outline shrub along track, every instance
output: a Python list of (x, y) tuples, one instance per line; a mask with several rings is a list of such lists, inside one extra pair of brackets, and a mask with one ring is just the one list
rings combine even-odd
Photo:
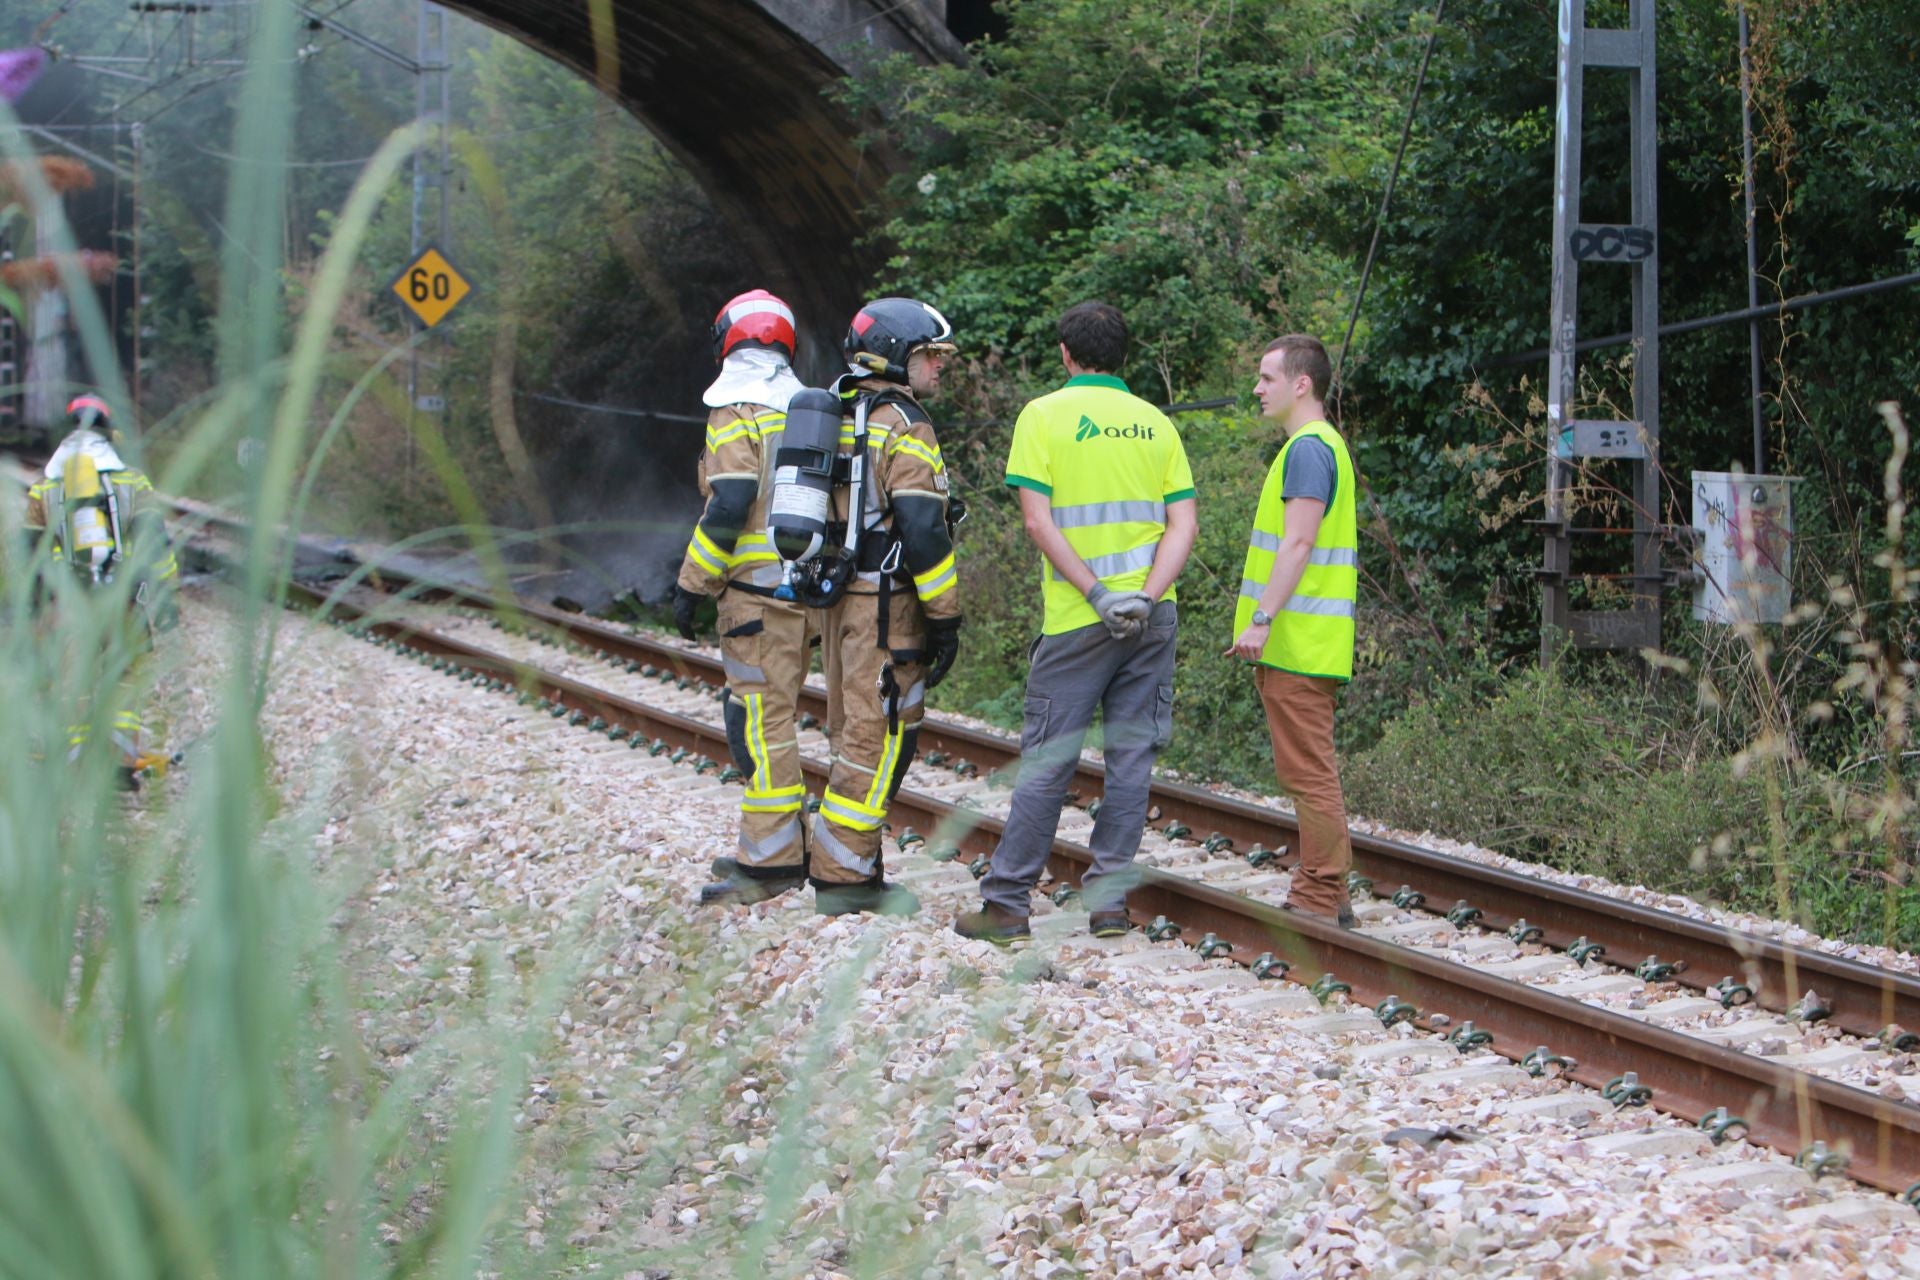
[[(1920, 1192), (1920, 1108), (1359, 932), (1345, 931), (1194, 879), (1146, 866), (1128, 904), (1137, 922), (1249, 967), (1262, 977), (1307, 982), (1328, 1002), (1344, 989), (1349, 1004), (1373, 1010), (1348, 1017), (1448, 1032), (1463, 1055), (1488, 1050), (1539, 1072), (1555, 1070), (1599, 1090), (1617, 1106), (1647, 1105), (1728, 1136), (1742, 1135), (1829, 1172), (1844, 1152), (1846, 1173), (1865, 1184), (1914, 1197)], [(704, 770), (728, 759), (721, 727), (638, 701), (391, 614), (390, 604), (295, 581), (289, 603), (314, 610), (373, 642), (409, 652), (452, 676), (539, 703), (554, 715), (658, 754), (670, 752)], [(903, 787), (893, 806), (904, 846), (920, 845), (935, 857), (963, 860), (991, 854), (1001, 822), (971, 806)], [(667, 664), (665, 677), (686, 685), (704, 682), (705, 667), (692, 655), (565, 614), (523, 606), (511, 627), (545, 627), (644, 673), (643, 654)], [(1156, 788), (1156, 801), (1178, 803), (1224, 834), (1212, 815), (1228, 813), (1277, 837), (1292, 830), (1286, 815), (1188, 788)], [(922, 744), (930, 751), (965, 751), (976, 766), (1007, 767), (1010, 750), (989, 736), (939, 725), (923, 733)], [(1736, 938), (1719, 955), (1774, 951), (1783, 972), (1836, 965), (1835, 958)], [(1087, 849), (1062, 838), (1052, 847), (1049, 870), (1062, 885), (1074, 885), (1091, 860)], [(491, 600), (467, 590), (416, 583), (382, 572), (383, 585), (476, 608), (492, 608)], [(1594, 899), (1590, 937), (1605, 912), (1619, 914), (1626, 904), (1541, 884), (1558, 895)], [(1469, 862), (1451, 872), (1475, 894), (1488, 869)], [(803, 765), (814, 788), (824, 786), (826, 766), (811, 758)], [(1424, 861), (1447, 862), (1441, 855), (1396, 845)], [(1871, 970), (1886, 990), (1901, 980)], [(1529, 900), (1527, 918), (1545, 914)]]

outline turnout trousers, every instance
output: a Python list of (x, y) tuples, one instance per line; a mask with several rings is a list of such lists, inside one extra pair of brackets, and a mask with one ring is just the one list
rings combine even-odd
[(1294, 800), (1300, 833), (1299, 861), (1292, 873), (1287, 906), (1331, 918), (1350, 902), (1346, 878), (1352, 866), (1352, 848), (1333, 741), (1333, 723), (1340, 682), (1330, 678), (1303, 676), (1261, 664), (1254, 673), (1269, 726), (1278, 785)]
[(1098, 710), (1103, 721), (1104, 795), (1089, 842), (1094, 861), (1082, 884), (1082, 900), (1091, 911), (1122, 909), (1135, 876), (1133, 865), (1146, 821), (1152, 765), (1171, 737), (1177, 607), (1172, 601), (1156, 603), (1144, 632), (1128, 640), (1114, 639), (1102, 623), (1039, 638), (1032, 647), (1026, 688), (1019, 774), (1004, 832), (981, 886), (984, 902), (1021, 917), (1031, 914), (1030, 894), (1044, 868), (1085, 738)]
[(829, 784), (811, 826), (809, 874), (817, 887), (875, 882), (883, 878), (882, 829), (891, 801), (915, 756), (925, 694), (924, 614), (911, 586), (891, 590), (887, 598), (887, 648), (880, 647), (880, 599), (873, 594), (848, 594), (824, 614), (822, 651), (829, 696), (828, 732), (834, 750)]
[(802, 816), (806, 797), (796, 733), (796, 704), (807, 673), (816, 615), (800, 605), (729, 588), (717, 602), (720, 642), (727, 683), (725, 718), (730, 754), (745, 778), (738, 843), (738, 862), (749, 875), (804, 867), (805, 845)]

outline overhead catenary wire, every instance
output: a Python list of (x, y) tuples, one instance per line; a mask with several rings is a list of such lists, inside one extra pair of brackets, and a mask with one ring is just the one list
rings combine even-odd
[(1402, 167), (1433, 51), (1441, 30), (1446, 0), (1438, 0), (1432, 18), (1432, 26), (1425, 45), (1412, 94), (1408, 104), (1395, 157), (1374, 223), (1370, 243), (1329, 388), (1329, 398), (1333, 401), (1335, 429), (1341, 425), (1341, 396), (1343, 371), (1379, 248), (1383, 226)]

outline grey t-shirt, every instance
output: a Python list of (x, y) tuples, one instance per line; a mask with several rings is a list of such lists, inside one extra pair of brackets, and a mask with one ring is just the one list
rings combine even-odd
[(1318, 437), (1306, 437), (1291, 445), (1283, 474), (1282, 499), (1305, 498), (1319, 500), (1331, 509), (1337, 485), (1337, 464), (1331, 447)]

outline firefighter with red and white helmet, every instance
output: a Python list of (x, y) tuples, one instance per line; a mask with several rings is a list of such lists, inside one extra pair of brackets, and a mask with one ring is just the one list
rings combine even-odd
[(944, 678), (957, 655), (961, 616), (952, 531), (964, 509), (950, 498), (948, 477), (932, 421), (920, 402), (938, 392), (945, 365), (956, 352), (951, 325), (935, 308), (919, 300), (894, 297), (870, 301), (854, 316), (843, 344), (850, 370), (835, 385), (842, 415), (840, 453), (850, 481), (833, 492), (834, 517), (846, 531), (841, 580), (825, 593), (822, 657), (829, 693), (828, 732), (834, 747), (832, 772), (809, 831), (810, 874), (818, 910), (827, 915), (856, 911), (910, 914), (919, 907), (913, 894), (884, 880), (881, 843), (888, 808), (914, 758), (925, 693)]
[(776, 594), (783, 583), (783, 568), (767, 534), (767, 506), (775, 457), (784, 431), (788, 402), (803, 387), (791, 368), (797, 345), (794, 316), (786, 302), (758, 288), (729, 300), (714, 319), (711, 336), (719, 373), (703, 397), (709, 413), (698, 483), (707, 503), (687, 545), (674, 594), (675, 621), (684, 638), (695, 637), (695, 610), (706, 597), (717, 597), (718, 627), (726, 678), (725, 724), (735, 764), (745, 776), (736, 857), (715, 860), (719, 880), (702, 888), (702, 903), (760, 902), (803, 884), (806, 876), (805, 792), (796, 733), (796, 706), (816, 631), (815, 618), (802, 602)]
[[(82, 394), (66, 406), (71, 429), (44, 466), (43, 477), (29, 488), (23, 525), (39, 563), (35, 603), (58, 602), (68, 579), (89, 590), (123, 589), (131, 604), (125, 639), (137, 657), (152, 647), (155, 633), (172, 627), (179, 617), (171, 592), (179, 571), (159, 505), (148, 477), (122, 458), (109, 404), (96, 394)], [(122, 683), (109, 727), (127, 784), (162, 771), (169, 758), (153, 744), (148, 728), (133, 706), (135, 680)], [(84, 722), (70, 729), (69, 744), (76, 755), (91, 735)]]

